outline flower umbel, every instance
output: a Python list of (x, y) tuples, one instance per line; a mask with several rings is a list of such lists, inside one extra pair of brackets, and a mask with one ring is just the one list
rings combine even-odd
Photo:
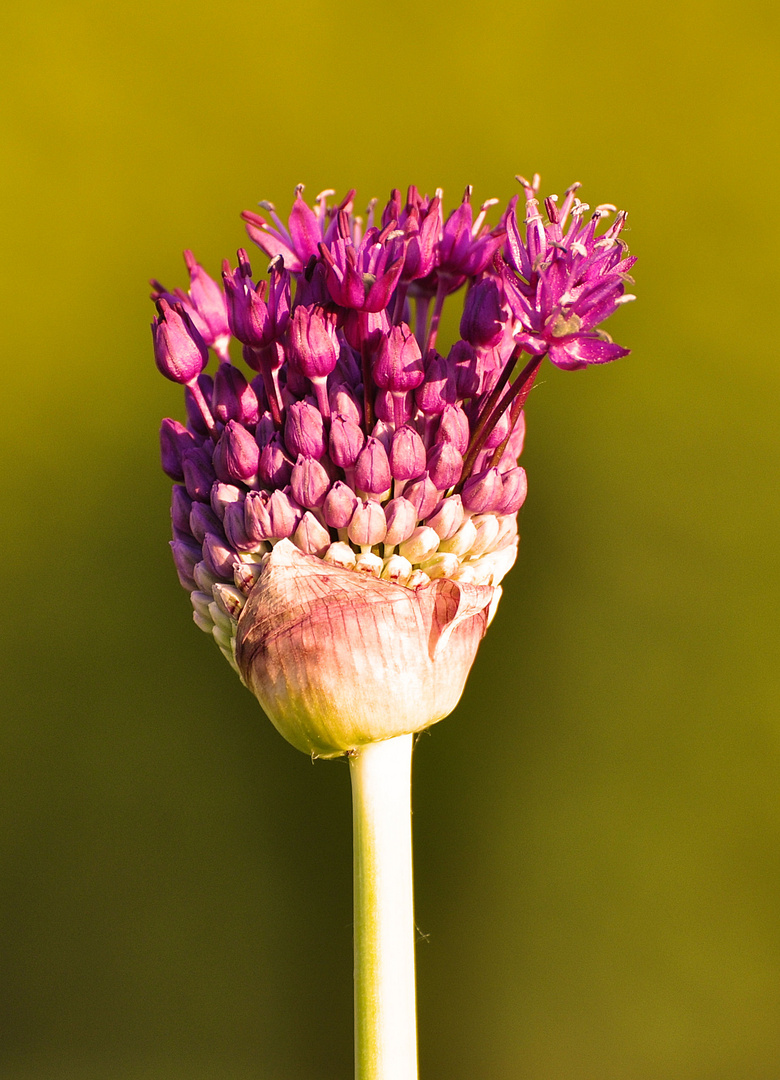
[[(353, 214), (353, 192), (333, 207), (323, 191), (309, 208), (299, 185), (287, 227), (269, 203), (260, 204), (270, 218), (246, 212), (248, 236), (271, 258), (270, 281), (254, 281), (248, 254), (239, 249), (237, 267), (223, 266), (224, 293), (187, 251), (190, 290), (169, 292), (153, 282), (159, 314), (153, 325), (156, 362), (164, 375), (184, 385), (188, 423), (165, 420), (161, 430), (162, 467), (173, 480), (173, 555), (181, 583), (191, 594), (195, 621), (216, 643), (290, 743), (315, 755), (330, 756), (427, 727), (453, 710), (518, 550), (517, 515), (527, 493), (526, 473), (518, 464), (525, 432), (524, 405), (544, 356), (561, 369), (575, 369), (627, 355), (599, 327), (630, 295), (624, 290), (633, 261), (620, 237), (626, 214), (599, 233), (600, 222), (615, 208), (600, 205), (592, 215), (570, 187), (560, 206), (555, 195), (545, 200), (546, 221), (537, 208), (538, 176), (525, 188), (525, 215), (520, 219), (515, 198), (494, 228), (485, 223), (492, 199), (474, 217), (469, 191), (448, 218), (443, 215), (441, 191), (430, 199), (411, 187), (404, 202), (396, 189), (376, 222), (373, 203), (365, 223)], [(460, 339), (445, 353), (437, 351), (439, 322), (445, 300), (466, 283)], [(204, 372), (210, 349), (219, 363), (213, 376)], [(235, 365), (240, 352), (248, 372)]]

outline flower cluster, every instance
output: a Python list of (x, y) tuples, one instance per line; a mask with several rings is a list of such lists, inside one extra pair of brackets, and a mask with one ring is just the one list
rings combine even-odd
[[(221, 288), (187, 252), (190, 290), (170, 292), (153, 281), (158, 314), (152, 325), (155, 359), (162, 374), (185, 387), (187, 423), (166, 419), (161, 428), (162, 467), (172, 480), (173, 555), (181, 583), (191, 593), (195, 622), (212, 635), (229, 662), (251, 683), (250, 664), (241, 659), (240, 617), (273, 549), (286, 567), (300, 554), (339, 574), (362, 575), (411, 596), (425, 589), (443, 611), (456, 590), (471, 618), (483, 610), (478, 637), (499, 596), (498, 584), (517, 558), (517, 515), (526, 495), (526, 473), (518, 464), (524, 437), (523, 407), (543, 357), (568, 370), (626, 355), (597, 325), (629, 298), (624, 289), (632, 263), (619, 236), (625, 214), (599, 235), (598, 223), (612, 207), (587, 208), (570, 188), (559, 207), (556, 196), (545, 199), (546, 224), (538, 209), (536, 176), (525, 188), (524, 214), (513, 199), (495, 228), (485, 223), (492, 199), (474, 214), (470, 191), (445, 219), (440, 191), (430, 198), (409, 187), (405, 201), (396, 189), (380, 214), (372, 203), (365, 222), (353, 213), (353, 192), (333, 207), (325, 191), (309, 207), (299, 186), (286, 226), (269, 203), (243, 215), (250, 238), (270, 260), (268, 280), (255, 280), (247, 251), (239, 249), (236, 267), (224, 262)], [(438, 330), (445, 299), (467, 283), (459, 338), (446, 353), (438, 351)], [(211, 349), (219, 360), (215, 373), (205, 373)], [(461, 588), (430, 588), (440, 579)], [(248, 372), (234, 363), (238, 347)]]

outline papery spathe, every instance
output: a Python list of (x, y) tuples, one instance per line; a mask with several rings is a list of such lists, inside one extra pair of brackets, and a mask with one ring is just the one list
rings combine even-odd
[(332, 757), (368, 743), (424, 729), (449, 714), (457, 704), (488, 621), (489, 608), (501, 590), (438, 578), (415, 590), (337, 567), (301, 553), (289, 540), (276, 543), (240, 616), (236, 644), (236, 659), (243, 678), (281, 734), (296, 747), (315, 756)]

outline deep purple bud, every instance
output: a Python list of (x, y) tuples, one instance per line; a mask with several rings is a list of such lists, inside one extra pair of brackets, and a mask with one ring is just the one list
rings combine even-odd
[(172, 489), (171, 514), (172, 527), (182, 533), (190, 532), (189, 516), (193, 505), (193, 501), (187, 493), (185, 488), (180, 485), (175, 485)]
[(335, 318), (327, 313), (319, 306), (304, 307), (299, 305), (294, 311), (290, 325), (290, 343), (293, 356), (301, 372), (309, 379), (326, 377), (335, 369), (339, 354), (339, 346), (336, 334)]
[(324, 501), (322, 510), (323, 516), (328, 526), (338, 529), (346, 528), (351, 519), (358, 501), (354, 491), (348, 485), (341, 481), (336, 481), (327, 494)]
[(456, 388), (458, 398), (464, 400), (473, 397), (478, 393), (480, 386), (480, 379), (477, 361), (477, 354), (471, 345), (459, 339), (452, 347), (448, 355), (448, 359), (455, 369)]
[(259, 416), (258, 401), (253, 388), (249, 386), (242, 372), (230, 363), (221, 363), (214, 378), (212, 398), (212, 407), (215, 417), (223, 423), (234, 420), (248, 426), (256, 424)]
[(376, 350), (380, 343), (390, 331), (390, 324), (387, 314), (384, 310), (373, 312), (350, 310), (344, 322), (343, 331), (349, 346), (359, 354), (365, 346), (371, 352)]
[(390, 467), (393, 478), (400, 481), (412, 480), (420, 476), (424, 472), (426, 464), (426, 453), (422, 439), (417, 431), (409, 425), (405, 424), (396, 431), (393, 437), (390, 455)]
[(203, 560), (206, 564), (207, 569), (218, 578), (233, 580), (233, 566), (238, 560), (236, 552), (226, 544), (221, 537), (209, 532), (204, 539), (203, 548)]
[(501, 501), (503, 497), (503, 487), (501, 474), (497, 468), (491, 468), (471, 476), (464, 485), (462, 497), (464, 507), (472, 513), (494, 512), (495, 508)]
[(182, 467), (182, 456), (185, 451), (196, 448), (197, 443), (194, 435), (180, 423), (174, 420), (165, 418), (162, 422), (159, 435), (160, 443), (161, 460), (163, 471), (173, 480), (182, 482), (184, 478)]
[(294, 532), (302, 516), (301, 509), (284, 491), (276, 490), (272, 492), (268, 504), (268, 508), (272, 533), (272, 537), (281, 539), (290, 537)]
[(417, 510), (413, 504), (403, 497), (397, 497), (386, 504), (384, 508), (387, 527), (384, 543), (389, 546), (395, 546), (407, 539), (413, 532), (417, 524)]
[(194, 500), (208, 502), (210, 497), (211, 487), (216, 478), (210, 454), (206, 450), (200, 448), (185, 451), (182, 457), (182, 467), (185, 485), (188, 493)]
[(343, 470), (353, 467), (365, 443), (365, 435), (356, 421), (342, 415), (335, 415), (332, 419), (329, 438), (329, 450), (332, 461)]
[(196, 583), (193, 575), (195, 565), (201, 561), (202, 553), (199, 545), (183, 540), (172, 540), (170, 545), (179, 580), (182, 587), (190, 591), (196, 589)]
[(341, 383), (332, 388), (329, 395), (330, 399), (331, 411), (334, 417), (341, 416), (353, 420), (356, 424), (360, 424), (362, 416), (361, 409), (351, 389), (345, 384)]
[(321, 556), (331, 544), (331, 537), (328, 531), (308, 509), (303, 515), (292, 537), (293, 543), (306, 554)]
[(417, 513), (417, 518), (423, 520), (430, 515), (442, 497), (440, 491), (426, 474), (404, 486), (403, 497), (413, 505)]
[(239, 266), (233, 271), (226, 259), (223, 263), (222, 274), (230, 329), (236, 338), (243, 344), (259, 349), (269, 343), (273, 335), (273, 327), (265, 300), (262, 293), (266, 284), (261, 284), (261, 291), (257, 291), (251, 280), (251, 267), (245, 249), (240, 249), (238, 253)]
[(379, 503), (373, 500), (360, 500), (356, 506), (347, 531), (350, 540), (355, 544), (362, 547), (375, 545), (382, 542), (386, 536), (387, 528), (384, 510)]
[(441, 501), (435, 509), (431, 517), (425, 523), (438, 534), (441, 540), (446, 540), (455, 535), (464, 520), (464, 512), (461, 497), (457, 495), (451, 495)]
[(274, 335), (279, 341), (283, 337), (289, 325), (290, 319), (290, 304), (291, 292), (290, 287), (291, 275), (284, 265), (283, 259), (274, 258), (269, 265), (270, 277), (268, 292), (268, 310)]
[(460, 325), (460, 335), (477, 348), (490, 348), (496, 345), (502, 336), (505, 319), (502, 304), (500, 291), (495, 279), (488, 276), (472, 286), (467, 293)]
[(230, 420), (219, 439), (213, 454), (213, 465), (218, 478), (224, 482), (235, 482), (252, 483), (257, 479), (260, 451), (254, 438), (248, 430), (235, 420)]
[(509, 470), (502, 474), (502, 483), (503, 489), (502, 496), (494, 512), (503, 515), (513, 515), (517, 513), (524, 502), (527, 495), (527, 477), (524, 469), (520, 467)]
[(273, 419), (269, 411), (265, 411), (259, 418), (255, 430), (255, 439), (261, 449), (265, 447), (272, 439), (276, 432)]
[(217, 482), (212, 485), (210, 496), (210, 500), (211, 507), (218, 519), (222, 520), (224, 516), (226, 506), (235, 502), (242, 502), (244, 498), (245, 492), (234, 485)]
[(313, 458), (308, 458), (300, 454), (291, 472), (290, 484), (293, 496), (301, 506), (311, 509), (320, 507), (330, 486), (330, 479), (326, 471), (320, 462)]
[(270, 497), (268, 493), (259, 491), (250, 491), (247, 495), (244, 504), (244, 528), (247, 535), (250, 539), (259, 542), (273, 537), (271, 518), (268, 506)]
[(157, 301), (158, 316), (152, 324), (155, 360), (159, 370), (166, 378), (181, 384), (191, 383), (200, 373), (208, 362), (208, 349), (183, 305), (173, 308), (163, 297)]
[(261, 481), (269, 487), (276, 488), (283, 488), (289, 483), (292, 471), (293, 462), (286, 453), (280, 436), (276, 433), (268, 444), (264, 446), (260, 454), (258, 469), (258, 475)]
[(326, 446), (323, 417), (315, 406), (305, 401), (295, 402), (288, 408), (284, 431), (285, 442), (289, 451), (296, 457), (301, 454), (307, 457), (321, 458), (326, 453)]
[(415, 389), (422, 384), (425, 374), (420, 348), (414, 335), (406, 324), (402, 323), (392, 327), (389, 334), (382, 339), (372, 368), (373, 379), (379, 388), (397, 393), (401, 393)]
[(461, 476), (463, 464), (463, 457), (454, 444), (447, 442), (443, 442), (436, 445), (429, 455), (427, 463), (428, 471), (431, 480), (438, 490), (443, 491), (457, 484)]
[(357, 489), (373, 494), (379, 495), (390, 489), (391, 479), (390, 465), (386, 450), (380, 441), (372, 436), (368, 439), (366, 444), (359, 454), (355, 464), (355, 485)]
[(203, 502), (193, 502), (189, 519), (189, 527), (190, 531), (197, 541), (202, 544), (208, 532), (218, 535), (222, 532), (220, 520), (209, 505)]
[(230, 333), (227, 314), (225, 297), (217, 284), (196, 261), (192, 252), (188, 250), (183, 254), (190, 278), (189, 296), (192, 304), (205, 327), (205, 332), (201, 328), (201, 334), (208, 345), (214, 347), (219, 351), (226, 351)]
[(223, 523), (223, 528), (229, 544), (236, 550), (249, 550), (255, 547), (255, 541), (248, 536), (245, 527), (244, 505), (240, 501), (226, 505)]
[(449, 361), (435, 351), (428, 364), (424, 381), (415, 392), (415, 400), (418, 407), (424, 414), (431, 416), (441, 414), (447, 404), (454, 404), (457, 399), (456, 381), (454, 367)]
[(436, 436), (436, 443), (442, 443), (447, 442), (452, 443), (461, 454), (465, 454), (469, 444), (471, 431), (468, 418), (460, 405), (447, 405), (442, 413)]

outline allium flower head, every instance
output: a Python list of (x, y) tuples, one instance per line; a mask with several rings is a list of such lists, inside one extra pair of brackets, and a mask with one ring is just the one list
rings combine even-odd
[[(325, 191), (308, 207), (300, 185), (286, 226), (270, 203), (260, 204), (268, 217), (245, 212), (249, 236), (271, 260), (269, 280), (254, 281), (247, 253), (239, 249), (237, 267), (223, 266), (223, 292), (187, 251), (190, 291), (169, 293), (155, 281), (154, 355), (161, 373), (185, 386), (187, 424), (165, 419), (160, 433), (163, 468), (173, 481), (173, 555), (180, 582), (190, 591), (196, 624), (209, 633), (288, 741), (311, 753), (330, 757), (369, 742), (424, 728), (453, 710), (518, 548), (517, 515), (528, 491), (525, 471), (518, 464), (525, 433), (524, 405), (544, 356), (561, 368), (577, 368), (627, 355), (599, 327), (625, 300), (631, 260), (620, 237), (626, 215), (599, 233), (600, 222), (613, 207), (600, 206), (590, 215), (570, 187), (561, 205), (552, 195), (539, 213), (537, 178), (525, 188), (524, 217), (513, 199), (495, 227), (488, 225), (489, 199), (474, 218), (469, 188), (461, 204), (445, 218), (440, 191), (430, 198), (409, 187), (405, 205), (396, 189), (378, 218), (372, 202), (365, 223), (353, 213), (353, 191), (334, 207)], [(466, 283), (460, 340), (438, 352), (436, 335), (445, 299)], [(204, 372), (210, 348), (218, 357), (214, 376)]]

